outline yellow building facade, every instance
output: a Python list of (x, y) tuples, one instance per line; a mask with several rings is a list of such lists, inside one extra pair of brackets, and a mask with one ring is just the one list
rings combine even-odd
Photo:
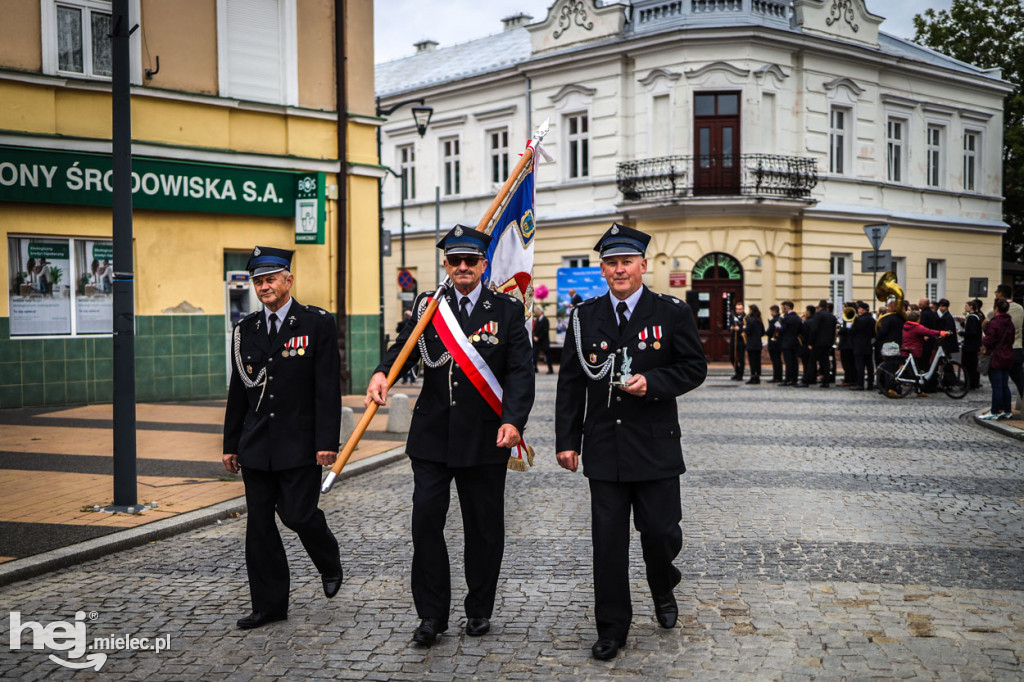
[[(233, 322), (258, 306), (243, 269), (254, 244), (294, 249), (295, 298), (337, 314), (346, 387), (365, 385), (379, 351), (378, 259), (364, 256), (378, 253), (376, 125), (373, 91), (371, 0), (184, 0), (173, 3), (130, 0), (129, 15), (138, 28), (131, 38), (134, 268), (137, 396), (139, 400), (216, 398), (227, 394), (227, 338)], [(105, 38), (114, 8), (104, 0), (20, 2), (3, 0), (0, 45), (0, 249), (9, 291), (0, 300), (0, 408), (110, 401), (112, 395), (110, 282), (113, 276), (110, 153), (112, 117), (109, 42)], [(343, 75), (334, 70), (341, 52), (348, 57)]]

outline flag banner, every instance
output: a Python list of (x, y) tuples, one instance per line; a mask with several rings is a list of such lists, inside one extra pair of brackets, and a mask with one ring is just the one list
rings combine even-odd
[[(484, 283), (493, 290), (509, 294), (521, 301), (524, 306), (524, 322), (532, 342), (532, 314), (534, 302), (534, 294), (532, 277), (533, 269), (535, 228), (534, 213), (534, 175), (536, 164), (536, 152), (526, 165), (509, 194), (509, 199), (495, 214), (485, 231), (493, 237), (487, 253), (488, 266), (483, 275)], [(538, 145), (531, 139), (527, 146), (535, 152)]]
[(432, 317), (431, 322), (452, 358), (477, 390), (500, 418), (502, 414), (502, 405), (503, 389), (490, 368), (470, 342), (448, 304), (446, 299), (442, 297), (438, 303), (437, 314)]

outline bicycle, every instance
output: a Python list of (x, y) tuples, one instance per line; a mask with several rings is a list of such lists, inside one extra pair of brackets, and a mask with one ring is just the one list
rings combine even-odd
[(902, 362), (897, 370), (893, 371), (883, 363), (877, 369), (877, 384), (881, 392), (889, 398), (897, 399), (905, 397), (914, 389), (918, 395), (924, 392), (924, 388), (931, 379), (937, 375), (939, 388), (951, 398), (961, 400), (970, 390), (964, 369), (960, 363), (949, 359), (940, 345), (927, 372), (922, 374), (918, 371), (914, 358), (911, 354)]

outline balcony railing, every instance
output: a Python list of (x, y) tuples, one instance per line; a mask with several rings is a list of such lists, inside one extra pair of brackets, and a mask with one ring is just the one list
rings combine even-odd
[(697, 196), (742, 196), (793, 199), (807, 199), (817, 182), (816, 160), (811, 158), (761, 154), (743, 154), (732, 156), (671, 156), (620, 162), (617, 167), (617, 182), (619, 190), (628, 201), (682, 198)]

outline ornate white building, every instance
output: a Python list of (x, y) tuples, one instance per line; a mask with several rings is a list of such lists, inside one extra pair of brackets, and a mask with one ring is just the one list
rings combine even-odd
[[(1012, 89), (997, 70), (983, 70), (879, 31), (883, 18), (867, 11), (863, 0), (635, 0), (629, 5), (580, 0), (557, 0), (539, 22), (523, 15), (507, 18), (502, 33), (446, 48), (425, 40), (413, 56), (377, 65), (376, 88), (382, 109), (418, 97), (435, 110), (424, 138), (400, 115), (382, 123), (382, 163), (406, 174), (404, 203), (400, 181), (388, 180), (384, 191), (385, 227), (394, 235), (393, 255), (384, 261), (386, 318), (391, 329), (402, 313), (395, 276), (404, 264), (425, 289), (436, 284), (435, 224), (477, 223), (533, 128), (548, 118), (553, 129), (543, 145), (555, 160), (539, 165), (537, 179), (535, 282), (556, 290), (557, 269), (596, 263), (591, 246), (613, 220), (652, 233), (647, 280), (656, 290), (691, 296), (709, 357), (722, 357), (726, 311), (739, 299), (766, 307), (788, 298), (801, 305), (823, 299), (871, 299), (875, 274), (862, 272), (862, 251), (872, 249), (863, 226), (882, 223), (890, 225), (883, 244), (908, 297), (951, 298), (956, 309), (967, 299), (970, 276), (998, 282), (1002, 233), (1001, 194), (1002, 98)], [(400, 212), (407, 222), (402, 263)], [(568, 292), (556, 291), (560, 307)]]

